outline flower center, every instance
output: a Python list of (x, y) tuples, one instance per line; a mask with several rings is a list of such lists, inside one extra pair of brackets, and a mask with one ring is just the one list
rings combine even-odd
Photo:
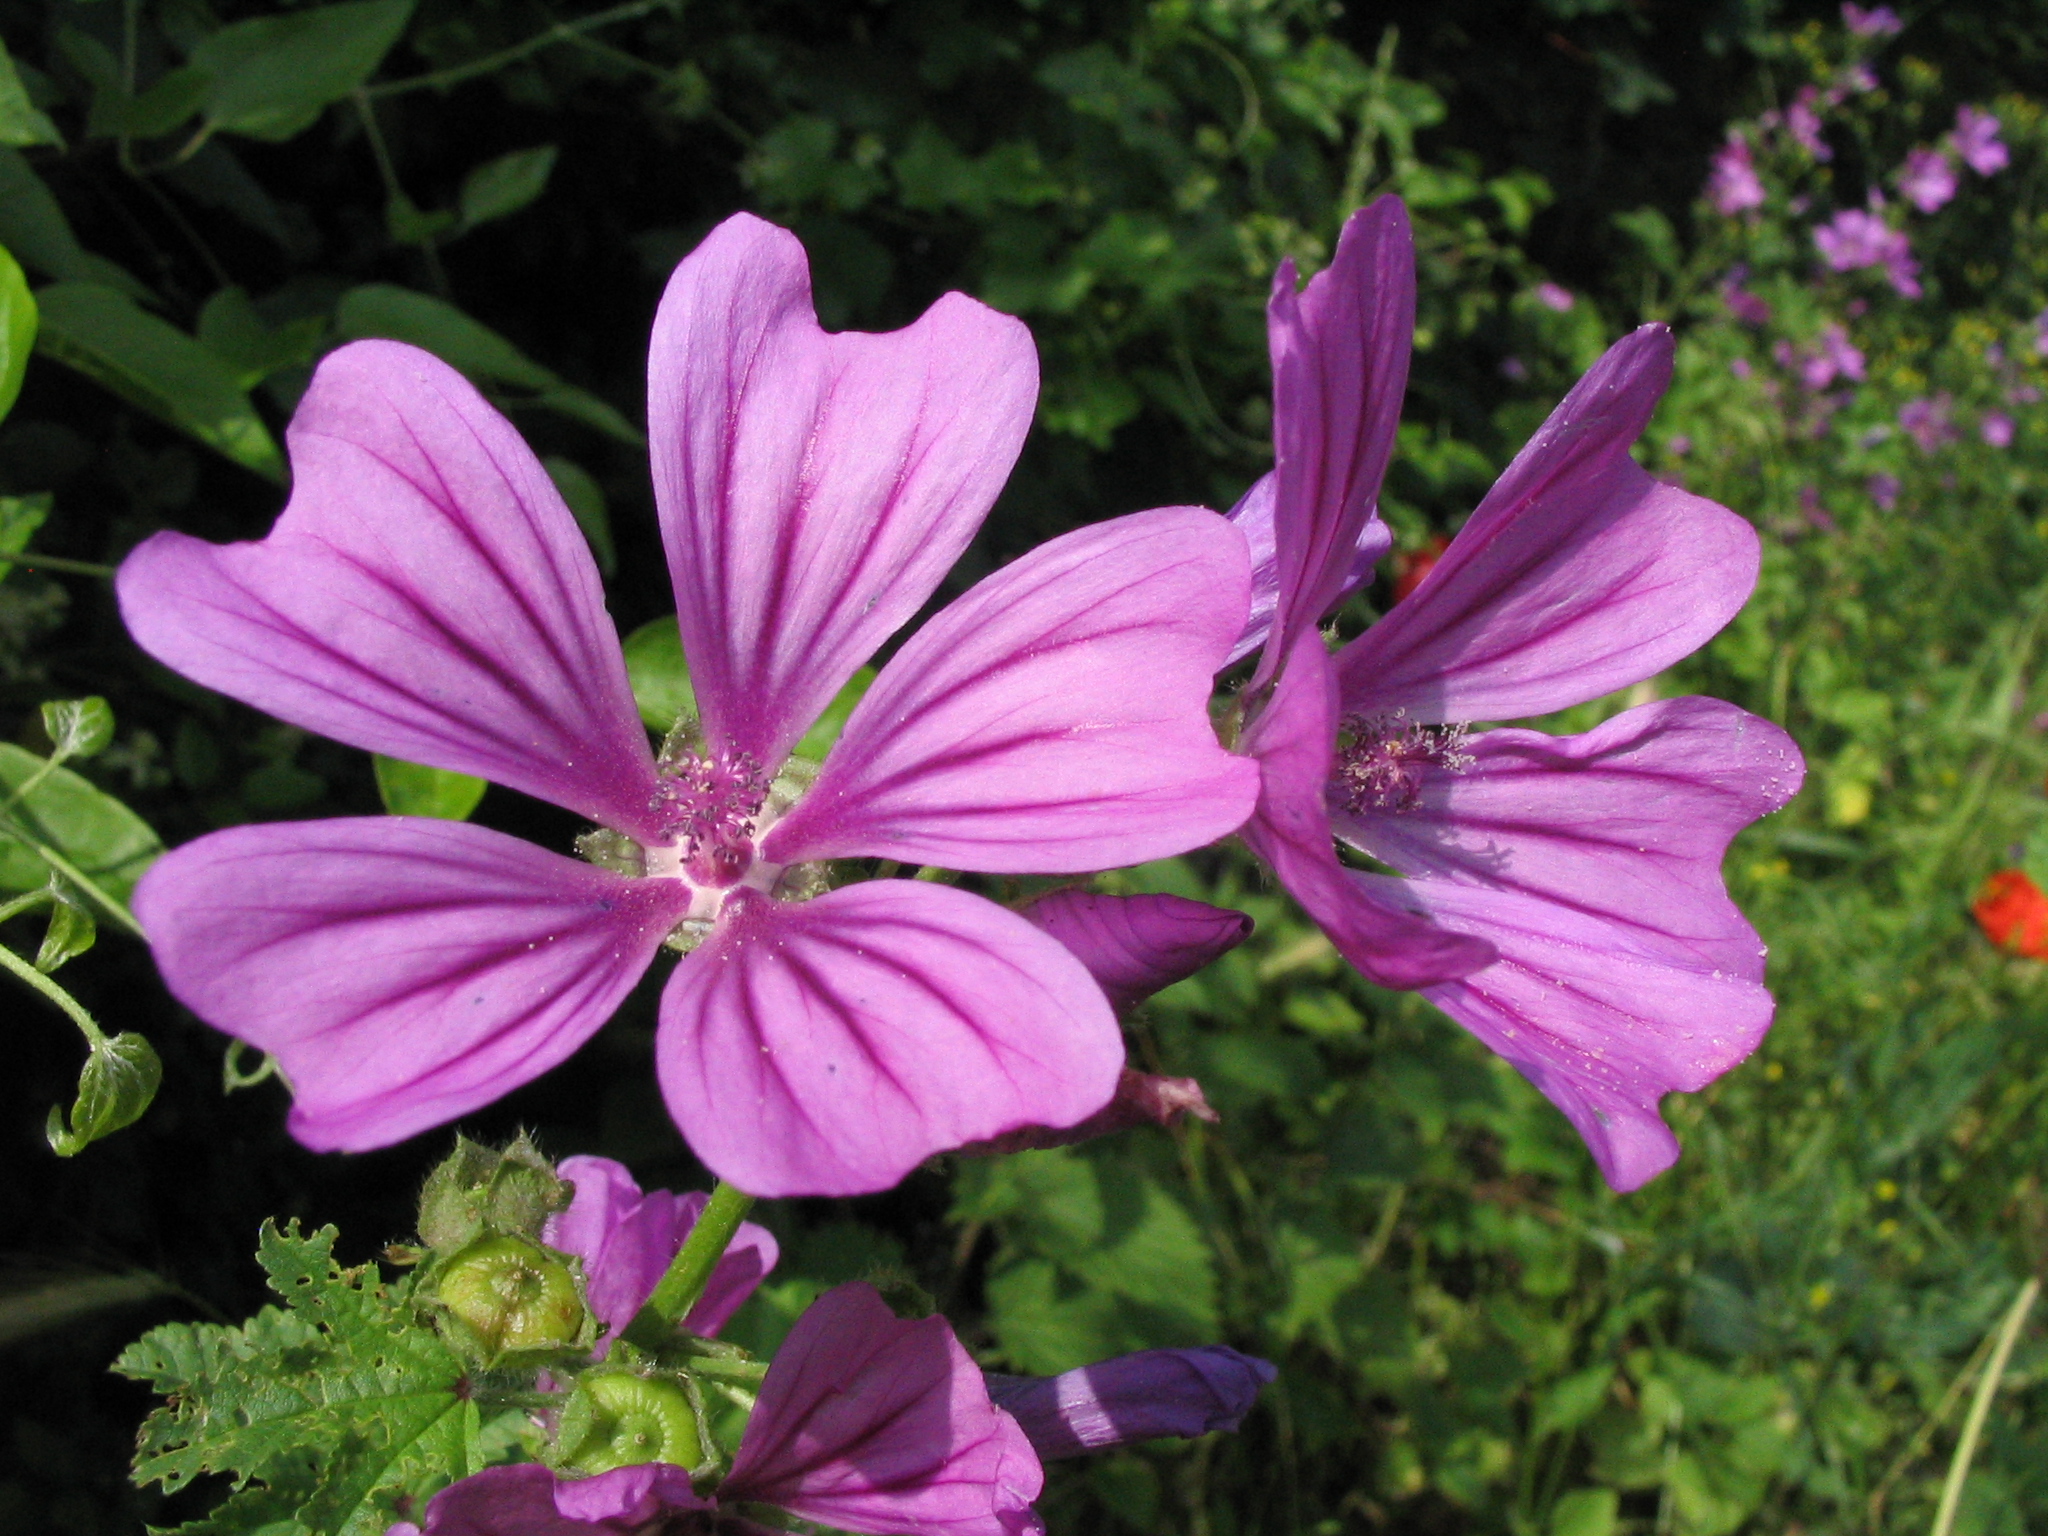
[(673, 740), (665, 745), (657, 765), (662, 782), (650, 808), (661, 817), (682, 875), (699, 887), (726, 888), (744, 878), (754, 860), (756, 823), (769, 797), (771, 782), (750, 753), (710, 750)]
[(1405, 709), (1370, 715), (1347, 715), (1340, 724), (1333, 788), (1342, 807), (1355, 814), (1400, 813), (1414, 809), (1427, 775), (1433, 768), (1457, 773), (1471, 766), (1473, 759), (1463, 748), (1469, 731), (1466, 725), (1430, 726), (1408, 721)]

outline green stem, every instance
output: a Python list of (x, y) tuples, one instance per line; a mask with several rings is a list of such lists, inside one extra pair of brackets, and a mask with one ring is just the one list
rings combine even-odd
[(28, 893), (0, 906), (0, 923), (54, 900), (52, 892), (48, 888)]
[(1931, 1536), (1949, 1536), (1959, 1508), (1960, 1501), (1979, 1439), (2009, 1359), (2025, 1321), (2041, 1290), (2038, 1277), (2029, 1277), (2000, 1325), (1996, 1345), (1980, 1379), (1945, 1481)]
[(522, 42), (469, 62), (423, 75), (363, 88), (361, 93), (374, 99), (424, 89), (443, 89), (481, 75), (488, 74), (559, 42), (574, 40), (581, 34), (673, 6), (673, 0), (635, 0), (574, 22), (557, 23)]
[(97, 1048), (105, 1044), (105, 1035), (90, 1015), (69, 993), (4, 945), (0, 945), (0, 965), (13, 972), (19, 979), (40, 992), (69, 1017), (86, 1036), (89, 1046)]
[(0, 568), (10, 565), (19, 565), (30, 570), (48, 570), (111, 579), (118, 573), (114, 566), (47, 555), (22, 553), (8, 555), (0, 559)]
[(753, 1198), (722, 1180), (715, 1185), (706, 1206), (648, 1300), (622, 1335), (627, 1341), (646, 1349), (659, 1348), (701, 1297), (712, 1274), (753, 1203)]

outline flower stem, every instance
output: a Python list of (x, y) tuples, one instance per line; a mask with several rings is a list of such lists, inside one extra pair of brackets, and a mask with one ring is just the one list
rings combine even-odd
[(97, 1047), (105, 1043), (106, 1037), (89, 1013), (66, 991), (4, 945), (0, 945), (0, 965), (11, 971), (21, 980), (41, 993), (69, 1017), (83, 1032), (90, 1046)]
[(2029, 1277), (2000, 1325), (1995, 1346), (1981, 1376), (1944, 1484), (1931, 1536), (1949, 1536), (1959, 1510), (1960, 1500), (1986, 1419), (2023, 1325), (2041, 1290), (2039, 1278)]
[(753, 1198), (722, 1180), (715, 1185), (706, 1206), (644, 1306), (622, 1335), (627, 1341), (644, 1348), (655, 1349), (667, 1341), (676, 1324), (686, 1317), (703, 1293), (712, 1274), (753, 1203)]

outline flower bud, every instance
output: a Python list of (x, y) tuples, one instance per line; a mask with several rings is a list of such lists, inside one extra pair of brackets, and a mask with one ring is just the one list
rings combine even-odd
[(561, 1414), (552, 1464), (557, 1471), (572, 1475), (593, 1476), (628, 1466), (657, 1462), (693, 1469), (704, 1456), (695, 1410), (685, 1389), (674, 1381), (616, 1372), (599, 1372), (581, 1377)]
[(517, 1352), (572, 1348), (587, 1344), (593, 1325), (576, 1278), (569, 1265), (537, 1245), (511, 1235), (484, 1238), (452, 1257), (435, 1275), (433, 1294), (458, 1335), (457, 1345), (467, 1344), (488, 1363)]
[(537, 1239), (548, 1216), (566, 1207), (574, 1192), (524, 1135), (500, 1151), (458, 1137), (455, 1151), (428, 1176), (420, 1198), (419, 1233), (427, 1246), (443, 1253), (453, 1252), (482, 1236), (512, 1234)]

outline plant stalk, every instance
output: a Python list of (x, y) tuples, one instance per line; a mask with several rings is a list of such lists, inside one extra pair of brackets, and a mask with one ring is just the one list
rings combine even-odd
[(1996, 1344), (1979, 1380), (1944, 1486), (1930, 1536), (1950, 1536), (1978, 1442), (2014, 1346), (2041, 1289), (2038, 1277), (2029, 1277), (1999, 1326)]
[(706, 1206), (651, 1295), (621, 1337), (642, 1348), (655, 1349), (667, 1342), (676, 1324), (686, 1317), (704, 1292), (712, 1274), (755, 1200), (721, 1179), (715, 1186)]

